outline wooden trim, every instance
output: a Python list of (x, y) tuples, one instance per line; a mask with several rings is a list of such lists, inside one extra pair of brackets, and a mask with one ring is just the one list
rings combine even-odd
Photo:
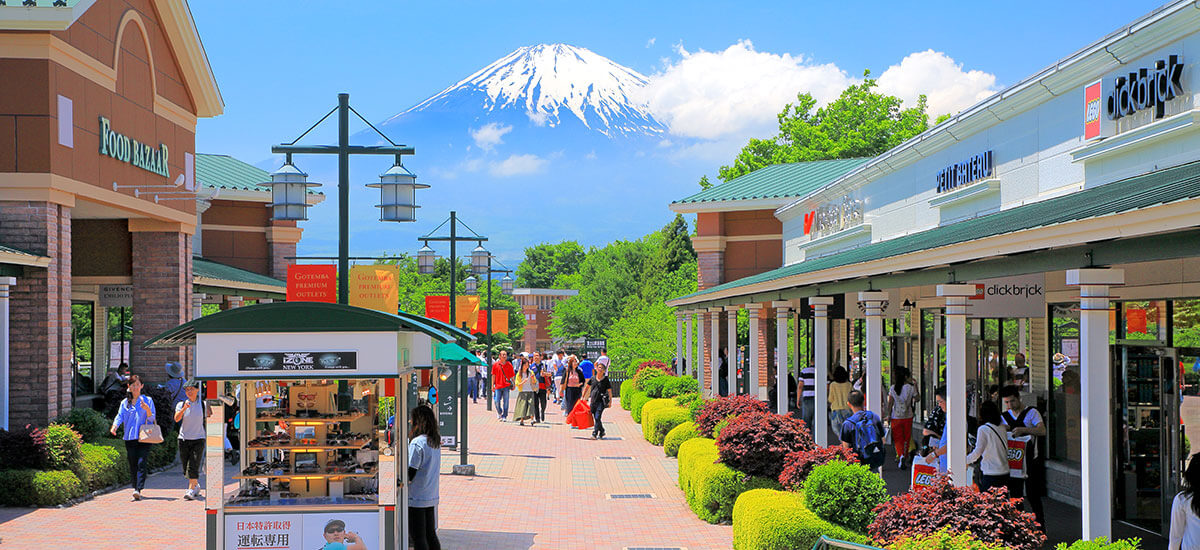
[(51, 262), (51, 258), (37, 255), (31, 255), (16, 253), (0, 250), (0, 264), (18, 265), (42, 268), (47, 268)]
[(103, 285), (122, 285), (133, 284), (132, 276), (72, 276), (72, 286)]
[(224, 105), (217, 83), (194, 23), (192, 15), (186, 2), (182, 0), (153, 0), (163, 31), (167, 36), (169, 46), (173, 49), (182, 73), (182, 77), (196, 107), (196, 116), (208, 118), (222, 114)]
[(128, 221), (128, 229), (129, 233), (148, 232), (185, 233), (190, 235), (194, 234), (195, 228), (195, 224), (187, 225), (182, 222), (174, 221), (169, 221), (141, 218), (130, 218)]
[[(10, 197), (32, 196), (58, 198), (50, 202), (72, 206), (76, 197), (85, 197), (89, 201), (117, 208), (126, 212), (133, 218), (149, 218), (161, 221), (177, 222), (185, 233), (193, 234), (196, 226), (196, 213), (178, 210), (118, 192), (111, 189), (89, 184), (56, 174), (40, 173), (4, 173), (4, 177), (0, 178), (0, 200), (49, 200), (48, 198), (28, 199), (22, 198), (10, 199)], [(70, 196), (69, 204), (60, 202)]]
[(232, 225), (222, 225), (201, 223), (200, 227), (202, 231), (223, 231), (243, 233), (267, 233), (267, 227)]
[(265, 228), (267, 241), (270, 243), (277, 243), (294, 244), (300, 242), (303, 229), (298, 227), (279, 227), (274, 226)]

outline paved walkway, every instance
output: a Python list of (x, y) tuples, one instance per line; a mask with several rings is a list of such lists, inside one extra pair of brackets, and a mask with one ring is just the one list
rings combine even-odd
[[(732, 528), (703, 523), (688, 509), (676, 482), (675, 460), (665, 458), (661, 449), (642, 440), (640, 428), (616, 402), (606, 413), (607, 440), (596, 441), (564, 424), (551, 403), (550, 424), (530, 427), (500, 422), (480, 403), (470, 406), (471, 462), (477, 466), (477, 477), (449, 476), (450, 466), (459, 462), (458, 452), (444, 452), (438, 535), (447, 550), (485, 548), (491, 550), (669, 548), (700, 550), (731, 548)], [(203, 504), (181, 500), (184, 482), (178, 467), (149, 477), (144, 502), (132, 503), (128, 487), (69, 508), (0, 508), (0, 550), (45, 548), (140, 549), (203, 549)], [(610, 499), (610, 494), (650, 494), (650, 499)]]

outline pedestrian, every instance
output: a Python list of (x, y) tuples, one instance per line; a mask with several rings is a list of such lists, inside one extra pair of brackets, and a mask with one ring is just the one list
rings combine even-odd
[[(926, 423), (925, 434), (930, 436), (930, 448), (925, 457), (925, 462), (929, 464), (938, 463), (938, 473), (944, 474), (948, 473), (946, 453), (947, 453), (948, 430), (946, 428), (945, 415), (947, 407), (946, 394), (946, 386), (940, 386), (935, 391), (935, 400), (938, 410), (931, 414), (931, 421)], [(939, 417), (941, 421), (939, 425), (934, 423)], [(937, 416), (937, 412), (942, 413)]]
[(966, 464), (972, 464), (979, 460), (982, 480), (979, 484), (979, 491), (986, 491), (994, 487), (1008, 487), (1010, 483), (1006, 429), (1002, 422), (999, 407), (993, 401), (984, 401), (980, 407), (980, 424), (977, 430), (975, 448), (966, 456)]
[(603, 364), (606, 368), (606, 370), (611, 367), (611, 361), (607, 353), (607, 349), (602, 347), (600, 355), (596, 360), (594, 364), (599, 365)]
[(155, 408), (152, 399), (142, 393), (143, 384), (139, 375), (131, 374), (126, 397), (120, 403), (110, 431), (116, 437), (118, 427), (123, 427), (123, 435), (133, 491), (132, 499), (140, 502), (148, 473), (148, 457), (152, 444), (139, 441), (139, 431), (142, 425), (155, 422)]
[(526, 420), (530, 420), (532, 425), (536, 423), (536, 419), (534, 411), (538, 382), (537, 377), (531, 367), (530, 362), (526, 359), (516, 372), (515, 381), (518, 393), (514, 416), (515, 420), (519, 421), (520, 425), (524, 426)]
[(892, 432), (892, 440), (900, 469), (906, 469), (906, 460), (909, 456), (909, 444), (912, 438), (912, 426), (916, 408), (917, 396), (916, 387), (909, 382), (909, 372), (907, 368), (898, 365), (893, 372), (893, 383), (888, 392), (886, 410), (890, 411), (889, 420)]
[(591, 379), (593, 375), (594, 367), (594, 363), (589, 360), (585, 359), (579, 363), (579, 367), (582, 372), (585, 381)]
[(873, 412), (865, 409), (865, 397), (862, 392), (855, 390), (848, 395), (847, 405), (854, 412), (843, 424), (840, 435), (842, 446), (854, 450), (860, 462), (866, 465), (874, 472), (878, 472), (884, 462), (886, 455), (882, 441), (883, 426), (881, 418)]
[(184, 389), (185, 383), (184, 372), (182, 366), (176, 362), (166, 362), (164, 368), (168, 376), (168, 380), (165, 386), (167, 393), (170, 397), (171, 401), (171, 407), (174, 407), (186, 398)]
[(540, 352), (533, 353), (533, 370), (538, 383), (534, 401), (534, 415), (537, 422), (545, 422), (545, 415), (548, 399), (548, 393), (552, 377), (549, 367), (545, 362)]
[(556, 377), (557, 377), (557, 369), (554, 364), (553, 353), (547, 350), (543, 355), (543, 372), (548, 384), (547, 392), (547, 396), (553, 403), (558, 404)]
[(185, 500), (200, 499), (199, 471), (204, 451), (206, 434), (205, 421), (213, 412), (200, 398), (199, 382), (193, 381), (185, 385), (185, 400), (175, 406), (174, 421), (180, 423), (178, 448), (183, 471), (189, 481), (188, 490), (182, 495)]
[(1183, 474), (1182, 489), (1174, 498), (1171, 509), (1171, 515), (1168, 550), (1185, 550), (1195, 548), (1200, 548), (1200, 500), (1195, 497), (1200, 488), (1200, 456), (1200, 452), (1192, 455)]
[(579, 366), (578, 358), (574, 355), (570, 355), (567, 359), (567, 363), (564, 376), (564, 409), (571, 412), (582, 393), (582, 387), (585, 381), (584, 375)]
[(568, 412), (565, 407), (565, 402), (563, 398), (564, 388), (564, 379), (567, 364), (564, 350), (560, 348), (555, 352), (552, 367), (554, 371), (555, 387), (555, 402), (559, 404), (565, 416)]
[(412, 427), (410, 431), (409, 455), (407, 476), (409, 481), (408, 518), (414, 550), (440, 550), (440, 544), (436, 532), (436, 508), (439, 502), (439, 483), (441, 459), (440, 444), (441, 440), (436, 417), (432, 409), (425, 405), (420, 405), (412, 409)]
[(594, 422), (592, 439), (602, 439), (606, 436), (602, 421), (602, 415), (605, 409), (611, 406), (612, 398), (612, 385), (606, 375), (608, 369), (606, 364), (595, 364), (594, 377), (588, 381), (582, 397), (588, 400)]
[(727, 348), (720, 348), (719, 353), (718, 384), (718, 391), (720, 396), (725, 396), (729, 395), (728, 380), (728, 371)]
[(501, 351), (498, 359), (492, 366), (492, 384), (494, 396), (494, 401), (499, 420), (503, 422), (507, 420), (509, 401), (509, 395), (512, 385), (511, 381), (514, 375), (513, 366), (507, 359), (507, 351)]
[(851, 411), (847, 406), (849, 395), (853, 388), (849, 380), (849, 375), (845, 367), (837, 366), (833, 372), (833, 380), (828, 386), (828, 405), (830, 409), (830, 424), (834, 433), (840, 436), (842, 427), (846, 419), (851, 415)]
[(807, 365), (800, 370), (800, 387), (798, 388), (796, 405), (800, 409), (802, 417), (807, 427), (812, 428), (815, 415), (815, 367), (811, 364)]
[(125, 396), (130, 377), (130, 366), (126, 363), (122, 362), (115, 370), (109, 370), (101, 384), (100, 389), (100, 393), (105, 397), (105, 414), (110, 417), (115, 415), (118, 407), (121, 401)]
[(468, 386), (468, 393), (473, 403), (477, 403), (478, 394), (481, 378), (477, 365), (471, 365), (469, 369)]
[(1046, 491), (1046, 482), (1045, 471), (1046, 463), (1042, 448), (1047, 431), (1043, 418), (1036, 407), (1023, 405), (1018, 386), (1008, 385), (1001, 389), (1000, 395), (1006, 410), (1002, 418), (1014, 437), (1034, 436), (1030, 442), (1032, 449), (1027, 447), (1026, 452), (1027, 460), (1023, 482), (1019, 481), (1014, 484), (1014, 496), (1021, 497), (1028, 502), (1040, 525), (1045, 529), (1045, 518), (1042, 500)]

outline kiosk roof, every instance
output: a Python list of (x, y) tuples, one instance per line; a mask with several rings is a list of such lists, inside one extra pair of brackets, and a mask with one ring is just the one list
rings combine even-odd
[(486, 363), (478, 357), (455, 343), (443, 343), (437, 345), (436, 352), (437, 360), (443, 363), (456, 366), (479, 365), (485, 365)]

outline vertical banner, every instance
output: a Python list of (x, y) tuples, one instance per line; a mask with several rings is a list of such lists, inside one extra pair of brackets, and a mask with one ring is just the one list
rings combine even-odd
[(479, 318), (480, 304), (480, 297), (476, 296), (456, 296), (456, 320), (458, 328), (462, 326), (465, 322), (468, 330), (472, 332), (478, 332), (477, 327), (477, 323)]
[[(505, 334), (509, 334), (509, 311), (506, 309), (492, 309), (492, 330), (493, 334), (500, 333)], [(475, 333), (486, 333), (487, 329), (487, 309), (479, 310), (479, 316)]]
[(396, 314), (398, 310), (398, 285), (399, 267), (394, 265), (360, 265), (350, 267), (349, 282), (349, 305), (375, 310), (387, 313)]
[(447, 323), (449, 322), (449, 296), (442, 296), (432, 295), (425, 297), (425, 317), (440, 321)]
[(1084, 87), (1084, 139), (1085, 141), (1100, 137), (1102, 132), (1102, 119), (1101, 114), (1102, 88), (1103, 80), (1098, 80)]
[(318, 302), (335, 303), (337, 299), (336, 294), (336, 265), (302, 265), (292, 264), (287, 267), (287, 301)]

